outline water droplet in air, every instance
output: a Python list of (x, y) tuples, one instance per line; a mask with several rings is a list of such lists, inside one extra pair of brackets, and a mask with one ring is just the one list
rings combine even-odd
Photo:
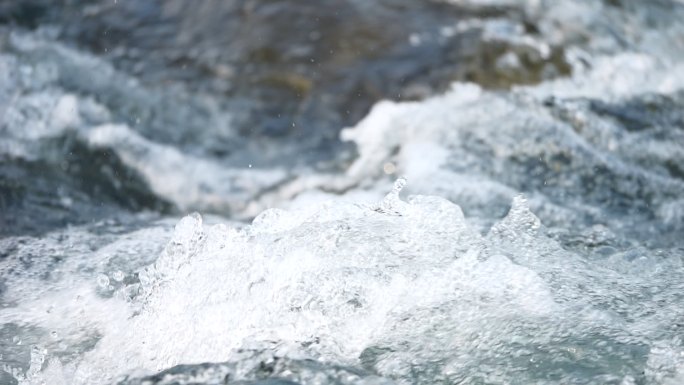
[(388, 162), (383, 165), (383, 170), (385, 174), (390, 175), (395, 173), (396, 171), (396, 167), (393, 162)]

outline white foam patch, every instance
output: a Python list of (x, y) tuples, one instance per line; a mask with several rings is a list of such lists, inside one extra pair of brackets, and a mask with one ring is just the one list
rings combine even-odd
[(552, 96), (567, 98), (587, 97), (600, 99), (615, 100), (650, 92), (664, 94), (670, 94), (684, 88), (684, 63), (668, 62), (644, 53), (624, 53), (607, 57), (596, 57), (591, 60), (591, 69), (577, 67), (570, 79), (559, 79), (547, 82), (535, 87), (520, 87), (516, 88), (541, 98)]
[(287, 176), (286, 171), (277, 169), (261, 170), (255, 168), (241, 169), (227, 167), (216, 162), (186, 155), (175, 148), (151, 142), (124, 125), (102, 125), (88, 130), (85, 134), (90, 146), (112, 148), (125, 164), (142, 175), (154, 193), (174, 203), (182, 210), (193, 208), (222, 212), (241, 211), (258, 192), (283, 181)]
[[(223, 225), (204, 226), (198, 214), (184, 218), (177, 224), (171, 240), (155, 263), (140, 271), (141, 293), (131, 300), (124, 284), (111, 299), (105, 299), (96, 294), (121, 279), (100, 279), (93, 276), (88, 285), (43, 293), (34, 300), (3, 312), (2, 322), (15, 322), (56, 332), (72, 345), (96, 337), (95, 347), (69, 363), (75, 367), (73, 374), (61, 373), (71, 383), (105, 383), (133, 371), (153, 372), (180, 363), (194, 363), (225, 360), (232, 350), (250, 341), (284, 341), (300, 351), (303, 343), (312, 344), (318, 357), (352, 364), (365, 348), (394, 328), (402, 315), (419, 309), (440, 306), (465, 295), (470, 298), (485, 296), (496, 302), (502, 311), (532, 317), (548, 314), (556, 307), (545, 283), (531, 270), (515, 264), (503, 256), (486, 257), (482, 253), (483, 239), (468, 227), (459, 207), (441, 198), (417, 196), (404, 203), (398, 196), (402, 183), (378, 205), (329, 203), (302, 211), (269, 210), (256, 218), (252, 226), (239, 231)], [(58, 366), (49, 351), (54, 363), (34, 378), (44, 378)]]
[[(399, 179), (394, 188), (378, 205), (330, 202), (294, 211), (267, 210), (245, 228), (205, 224), (197, 213), (178, 221), (170, 241), (152, 264), (137, 270), (138, 284), (130, 270), (137, 262), (119, 254), (125, 249), (150, 242), (150, 229), (132, 234), (121, 241), (100, 247), (94, 258), (72, 259), (72, 263), (89, 272), (88, 264), (107, 275), (93, 274), (75, 282), (67, 276), (48, 284), (60, 289), (48, 290), (2, 312), (0, 321), (45, 332), (33, 332), (32, 341), (44, 365), (34, 363), (28, 371), (7, 370), (29, 385), (46, 381), (80, 384), (105, 384), (127, 375), (152, 373), (179, 364), (224, 361), (234, 356), (236, 349), (277, 341), (280, 355), (353, 365), (363, 361), (383, 375), (407, 382), (414, 367), (443, 362), (435, 367), (445, 378), (458, 379), (479, 361), (497, 358), (515, 366), (519, 348), (553, 343), (556, 332), (580, 338), (587, 328), (607, 337), (617, 326), (642, 339), (657, 334), (662, 323), (677, 317), (677, 308), (661, 312), (659, 322), (640, 322), (632, 327), (599, 303), (648, 286), (670, 299), (680, 291), (670, 285), (677, 269), (665, 269), (626, 277), (599, 265), (589, 266), (584, 258), (564, 251), (553, 241), (540, 234), (541, 224), (522, 197), (516, 197), (508, 215), (483, 236), (468, 225), (459, 206), (435, 196), (414, 196), (405, 201), (398, 197), (406, 181)], [(670, 364), (667, 349), (663, 356), (654, 351), (650, 368), (670, 379), (678, 364)], [(46, 281), (16, 280), (13, 285), (31, 288)], [(635, 313), (648, 311), (650, 304), (631, 304)], [(611, 267), (632, 262), (612, 261)], [(667, 364), (667, 372), (658, 369)]]

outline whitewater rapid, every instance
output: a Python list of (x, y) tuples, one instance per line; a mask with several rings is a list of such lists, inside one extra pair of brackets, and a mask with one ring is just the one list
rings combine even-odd
[[(158, 223), (115, 240), (93, 253), (74, 244), (68, 260), (46, 278), (38, 272), (50, 263), (39, 258), (34, 262), (35, 276), (22, 276), (6, 282), (5, 300), (18, 302), (2, 312), (2, 324), (15, 326), (15, 344), (31, 344), (31, 365), (25, 375), (13, 370), (22, 383), (95, 384), (149, 374), (180, 364), (229, 361), (168, 375), (173, 381), (254, 381), (273, 376), (311, 384), (325, 377), (336, 383), (375, 384), (383, 383), (496, 382), (513, 377), (522, 382), (601, 381), (605, 383), (633, 383), (637, 377), (653, 383), (676, 384), (684, 366), (679, 327), (684, 279), (681, 254), (628, 251), (597, 259), (570, 252), (544, 234), (542, 222), (530, 211), (525, 197), (515, 196), (508, 214), (483, 236), (468, 224), (460, 207), (440, 197), (414, 196), (405, 201), (398, 196), (405, 181), (400, 179), (395, 187), (378, 205), (329, 202), (302, 210), (269, 209), (258, 216), (250, 226), (205, 225), (200, 214), (189, 215), (177, 223), (163, 251), (139, 249), (162, 242), (170, 233), (170, 226)], [(97, 245), (105, 237), (77, 228), (69, 231), (70, 242)], [(48, 237), (21, 248), (21, 254), (49, 247), (52, 240)], [(146, 262), (132, 258), (154, 252)]]
[[(563, 384), (676, 385), (684, 382), (684, 77), (684, 6), (679, 2), (517, 1), (443, 2), (468, 7), (508, 7), (524, 16), (467, 17), (436, 29), (436, 35), (413, 34), (407, 43), (415, 47), (473, 33), (505, 52), (493, 59), (500, 81), (512, 86), (494, 89), (474, 81), (456, 81), (442, 93), (416, 101), (379, 101), (360, 122), (340, 131), (339, 139), (353, 149), (325, 168), (273, 154), (298, 154), (297, 145), (252, 147), (231, 123), (232, 116), (212, 98), (174, 86), (152, 87), (99, 57), (54, 40), (50, 31), (0, 31), (0, 176), (0, 370), (0, 384), (47, 384)], [(212, 156), (212, 146), (226, 142), (243, 149), (233, 157)], [(513, 82), (527, 66), (535, 67), (537, 82)], [(560, 49), (569, 73), (561, 73), (551, 60)]]

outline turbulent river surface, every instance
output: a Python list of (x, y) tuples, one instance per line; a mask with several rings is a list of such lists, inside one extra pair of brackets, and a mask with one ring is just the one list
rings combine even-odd
[(684, 385), (684, 2), (677, 0), (478, 0), (164, 1), (0, 0), (0, 384), (242, 385), (345, 384), (551, 384)]

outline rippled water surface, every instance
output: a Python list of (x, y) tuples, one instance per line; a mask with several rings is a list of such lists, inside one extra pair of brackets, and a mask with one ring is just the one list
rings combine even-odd
[(0, 384), (671, 384), (684, 384), (684, 22), (684, 2), (673, 0), (641, 1), (450, 0), (378, 1), (104, 1), (0, 1)]

